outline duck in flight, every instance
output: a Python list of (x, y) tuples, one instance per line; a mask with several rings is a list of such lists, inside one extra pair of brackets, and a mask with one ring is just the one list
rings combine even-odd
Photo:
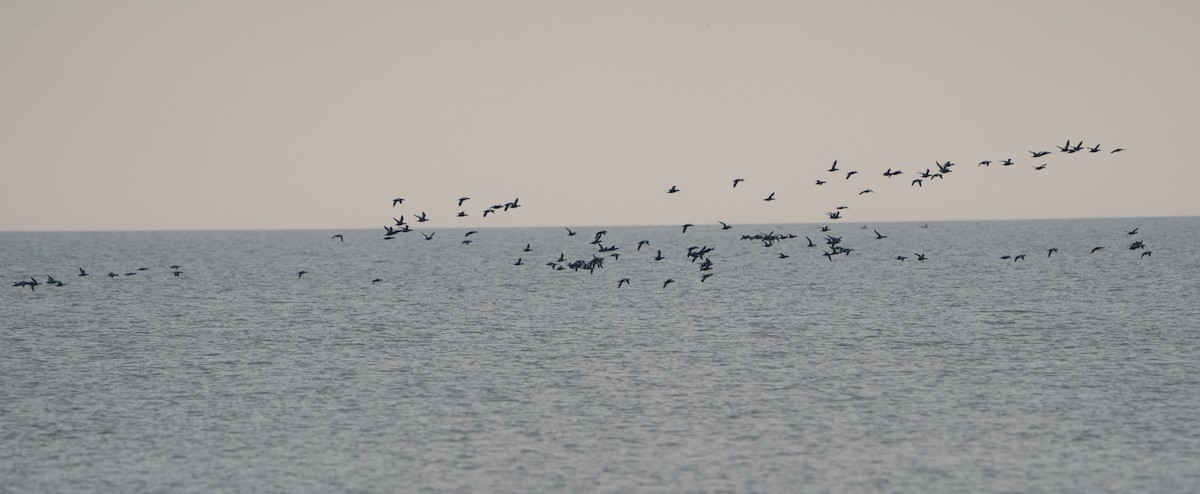
[(398, 204), (399, 204), (403, 203), (404, 199), (399, 197), (392, 199), (392, 207), (394, 207)]
[(688, 223), (683, 225), (682, 226), (682, 233), (686, 233), (687, 229), (695, 225)]
[(432, 239), (436, 232), (433, 232), (429, 234), (425, 234), (422, 232), (420, 232), (424, 237), (427, 241)]
[(1054, 253), (1058, 252), (1059, 249), (1055, 248), (1050, 248), (1049, 250), (1048, 248), (1048, 253), (1047, 257), (1049, 257)]
[(666, 191), (669, 193), (676, 193), (680, 191), (677, 187), (673, 185)]
[(923, 187), (923, 179), (919, 178), (912, 180), (910, 187), (914, 185), (916, 186)]
[(308, 272), (303, 270), (296, 273), (298, 274), (298, 278), (302, 278), (303, 275), (308, 273)]
[(394, 223), (395, 221), (395, 226), (404, 226), (406, 223), (404, 219), (404, 215), (401, 215), (399, 219), (393, 217)]
[(618, 288), (620, 288), (624, 285), (630, 283), (630, 278), (623, 278), (618, 281)]
[(461, 207), (465, 201), (470, 200), (470, 198), (465, 196), (463, 197), (458, 198), (458, 206)]
[(417, 221), (420, 222), (424, 222), (428, 221), (427, 217), (425, 212), (421, 212), (421, 213), (417, 215)]
[(523, 265), (522, 258), (519, 257), (515, 263), (513, 264), (519, 266)]
[(465, 211), (461, 211), (456, 214), (457, 217), (465, 217), (469, 215), (465, 212)]
[(1034, 169), (1037, 170), (1044, 170), (1047, 166), (1047, 164), (1040, 164), (1042, 165), (1035, 166)]
[(902, 255), (899, 255), (895, 257), (895, 259), (903, 262), (904, 261), (908, 258), (907, 257)]
[(858, 193), (858, 195), (861, 195), (875, 192), (871, 189), (866, 189)]
[(336, 234), (332, 236), (331, 239), (338, 239), (343, 242), (344, 242), (344, 238), (342, 234)]
[(656, 261), (660, 261), (666, 258), (662, 255), (661, 250), (657, 250), (657, 253), (655, 258), (653, 259)]
[(563, 227), (567, 230), (568, 236), (572, 236), (576, 235), (577, 232), (570, 229), (570, 228), (567, 227)]
[(879, 240), (888, 238), (887, 236), (880, 234), (877, 229), (873, 230), (876, 235), (876, 239)]
[(918, 256), (917, 259), (918, 261), (922, 261), (927, 260), (927, 258), (924, 254), (918, 253), (914, 253), (914, 255)]
[(665, 288), (670, 284), (675, 282), (676, 281), (672, 279), (668, 279), (664, 281), (663, 288)]
[(1046, 151), (1029, 151), (1032, 155), (1032, 157), (1036, 158), (1044, 156), (1050, 154), (1052, 154), (1052, 152)]
[(737, 178), (733, 179), (733, 188), (736, 188), (739, 183), (744, 181), (744, 179), (740, 178)]
[(989, 166), (990, 168), (990, 164), (993, 162), (989, 160), (983, 160), (985, 161), (981, 161), (977, 166)]
[(856, 171), (851, 171), (847, 173), (846, 177), (847, 181), (852, 175), (859, 173)]
[(471, 235), (479, 233), (478, 231), (472, 230), (465, 233), (464, 237), (468, 237)]
[(78, 276), (88, 276), (88, 273), (81, 267), (80, 266)]
[(1097, 251), (1104, 249), (1104, 247), (1102, 246), (1097, 246), (1099, 247), (1095, 247), (1088, 253), (1094, 253)]
[(1140, 256), (1139, 258), (1150, 256), (1151, 256), (1152, 252), (1150, 251), (1144, 251)]
[(381, 278), (375, 278), (370, 282), (373, 284), (383, 281)]
[(1123, 148), (1116, 148), (1111, 151), (1110, 150), (1110, 154), (1120, 152), (1126, 150)]
[(1003, 166), (1010, 166), (1014, 164), (1012, 158), (1007, 158), (1009, 159), (1006, 159), (1000, 163)]
[(828, 182), (821, 180), (816, 180), (814, 184), (819, 186), (824, 184)]
[(707, 279), (713, 275), (713, 273), (705, 273), (703, 274), (702, 275), (700, 281), (703, 282)]
[(774, 196), (775, 194), (773, 191), (769, 196), (762, 200), (767, 201), (773, 201), (775, 200)]
[(722, 230), (727, 230), (732, 228), (732, 226), (722, 221), (718, 221), (718, 223), (720, 223), (722, 227)]
[(531, 244), (527, 243), (527, 244), (523, 250), (525, 252), (530, 252), (532, 251), (531, 246)]
[(830, 169), (826, 170), (829, 172), (834, 172), (838, 171), (837, 164), (837, 160), (835, 160), (832, 164)]
[(648, 240), (640, 240), (637, 245), (637, 250), (640, 251), (640, 250), (643, 246), (647, 246), (651, 244)]
[(1137, 227), (1136, 226), (1133, 230), (1126, 232), (1129, 235), (1136, 235), (1138, 232), (1139, 228)]

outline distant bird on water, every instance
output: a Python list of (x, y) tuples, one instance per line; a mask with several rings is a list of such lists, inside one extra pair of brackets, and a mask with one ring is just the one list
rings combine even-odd
[(381, 278), (375, 278), (370, 282), (373, 284), (383, 281)]
[(1129, 235), (1136, 235), (1138, 232), (1139, 228), (1137, 227), (1136, 226), (1133, 230), (1126, 232)]
[(1058, 249), (1056, 248), (1050, 248), (1049, 250), (1048, 248), (1048, 253), (1047, 257), (1049, 257), (1054, 253), (1058, 252)]

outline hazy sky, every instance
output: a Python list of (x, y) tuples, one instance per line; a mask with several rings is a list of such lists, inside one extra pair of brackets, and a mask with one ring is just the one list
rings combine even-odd
[[(835, 205), (848, 205), (847, 221), (1200, 215), (1200, 168), (1192, 157), (1200, 120), (1200, 13), (1195, 2), (1067, 1), (810, 2), (590, 1), (365, 2), (239, 1), (0, 1), (0, 186), (4, 195), (0, 230), (59, 230), (380, 227), (396, 215), (427, 211), (436, 226), (583, 225), (820, 222)], [(1105, 152), (1031, 158), (1027, 150), (1054, 149), (1068, 139), (1101, 145)], [(917, 172), (949, 158), (960, 165), (945, 181), (910, 187)], [(516, 197), (526, 207), (483, 220), (483, 207)], [(851, 180), (824, 171), (835, 158), (843, 169), (862, 172)], [(981, 168), (976, 162), (1010, 157), (1016, 166)], [(457, 197), (466, 195), (468, 218), (454, 218)], [(889, 181), (880, 174), (890, 166), (906, 173)], [(394, 196), (406, 197), (405, 207), (390, 208)]]

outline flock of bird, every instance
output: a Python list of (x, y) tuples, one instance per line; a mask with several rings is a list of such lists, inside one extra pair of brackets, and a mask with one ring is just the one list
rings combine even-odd
[[(594, 250), (589, 257), (570, 259), (563, 253), (545, 260), (543, 264), (554, 270), (592, 273), (603, 268), (606, 260), (618, 261), (622, 256), (617, 245), (605, 241), (606, 230), (594, 232), (586, 246)], [(688, 247), (681, 255), (698, 268), (699, 282), (704, 282), (713, 276), (714, 262), (710, 255), (716, 248), (702, 245)], [(827, 234), (817, 242), (805, 235), (806, 247), (820, 250), (820, 255), (831, 261), (837, 256), (849, 256), (855, 249), (843, 244), (843, 237)], [(908, 182), (910, 187), (925, 187), (925, 181), (942, 180), (954, 171), (955, 163), (951, 161), (935, 161), (935, 166), (916, 173), (917, 177)], [(404, 214), (393, 215), (391, 224), (384, 225), (383, 240), (395, 240), (397, 236), (415, 231)], [(772, 232), (740, 236), (741, 241), (760, 242), (766, 249), (799, 236), (795, 234), (779, 234)], [(517, 197), (510, 201), (494, 203), (482, 210), (482, 217), (510, 212), (523, 206)], [(1090, 154), (1102, 152), (1100, 145), (1086, 146), (1082, 141), (1072, 144), (1069, 139), (1063, 146), (1057, 146), (1058, 152), (1068, 154), (1083, 152)], [(60, 287), (67, 284), (48, 275), (43, 283), (33, 277), (15, 282), (12, 286), (27, 287), (33, 292), (41, 285)], [(839, 168), (838, 160), (823, 172), (845, 181), (851, 180), (861, 172)], [(1135, 239), (1128, 245), (1128, 250), (1139, 251), (1142, 258), (1152, 256), (1144, 241)], [(894, 257), (895, 261), (925, 261), (931, 258), (923, 253), (913, 253), (911, 258), (906, 251)], [(529, 264), (524, 260), (535, 249), (527, 242), (512, 264), (522, 266)], [(1006, 167), (1014, 165), (1014, 159), (1010, 157), (999, 161), (981, 160), (976, 167), (989, 167), (993, 164)], [(455, 201), (459, 210), (454, 216), (460, 218), (470, 216), (463, 207), (472, 198), (464, 196)], [(846, 206), (835, 206), (824, 215), (830, 220), (841, 220)], [(414, 222), (420, 224), (433, 221), (425, 211), (411, 213)], [(479, 231), (470, 229), (459, 242), (464, 245), (471, 245)], [(650, 240), (641, 239), (633, 250), (634, 255), (643, 255), (643, 247), (650, 247)], [(1000, 260), (1024, 261), (1026, 253), (1000, 255)], [(903, 170), (888, 168), (881, 174), (888, 179), (905, 174)], [(142, 267), (121, 275), (110, 271), (107, 277), (132, 276), (149, 269)], [(1055, 151), (1028, 151), (1033, 159), (1052, 155)], [(424, 240), (433, 242), (436, 232), (418, 231)], [(391, 208), (405, 205), (405, 198), (396, 197), (391, 200)], [(675, 184), (665, 190), (670, 196), (684, 192)], [(651, 260), (658, 262), (668, 258), (659, 248)], [(873, 240), (884, 241), (890, 237), (874, 229)], [(618, 288), (633, 284), (632, 278), (620, 278), (617, 284)], [(686, 235), (695, 224), (681, 224), (681, 234)], [(176, 278), (183, 274), (178, 265), (172, 265), (171, 272)], [(733, 229), (732, 225), (717, 220), (721, 231)], [(330, 239), (345, 243), (345, 234), (334, 234)], [(733, 177), (732, 188), (736, 188), (747, 180)], [(774, 191), (761, 200), (768, 202), (778, 200)], [(662, 282), (662, 288), (667, 288), (676, 281), (670, 277)], [(1031, 165), (1035, 171), (1046, 170), (1047, 163)], [(819, 178), (814, 180), (815, 186), (824, 186), (830, 181)], [(578, 232), (565, 226), (566, 236), (575, 237)], [(857, 195), (874, 194), (874, 189), (864, 188)], [(1106, 247), (1097, 245), (1088, 252), (1092, 255)], [(1053, 256), (1060, 249), (1048, 248), (1047, 257)], [(822, 233), (832, 232), (832, 228), (828, 225), (820, 227)], [(1138, 235), (1139, 228), (1124, 232), (1130, 236)], [(301, 279), (310, 271), (300, 270), (295, 274)], [(785, 260), (791, 256), (780, 251), (778, 257)], [(1123, 148), (1113, 148), (1108, 154), (1122, 152)], [(89, 276), (82, 267), (77, 276)], [(372, 285), (385, 280), (374, 277)]]

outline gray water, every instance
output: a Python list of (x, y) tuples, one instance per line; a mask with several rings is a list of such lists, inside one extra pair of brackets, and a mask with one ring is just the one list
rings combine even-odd
[[(12, 282), (54, 275), (67, 285), (0, 288), (0, 492), (610, 492), (653, 491), (835, 492), (1190, 492), (1200, 485), (1200, 248), (1200, 218), (873, 224), (887, 240), (856, 224), (833, 224), (852, 254), (827, 259), (803, 239), (823, 240), (815, 225), (738, 226), (727, 232), (708, 224), (682, 235), (677, 227), (609, 227), (605, 242), (623, 254), (592, 274), (546, 267), (563, 252), (570, 260), (591, 258), (593, 226), (570, 238), (563, 229), (485, 229), (462, 246), (463, 230), (440, 229), (431, 242), (413, 232), (385, 242), (378, 231), (289, 231), (108, 233), (0, 233), (0, 279)], [(713, 276), (705, 281), (683, 252), (690, 245), (712, 245)], [(738, 237), (772, 229), (800, 236), (768, 247)], [(1126, 247), (1133, 239), (1146, 241), (1151, 257)], [(997, 259), (1025, 253), (1023, 262)]]

